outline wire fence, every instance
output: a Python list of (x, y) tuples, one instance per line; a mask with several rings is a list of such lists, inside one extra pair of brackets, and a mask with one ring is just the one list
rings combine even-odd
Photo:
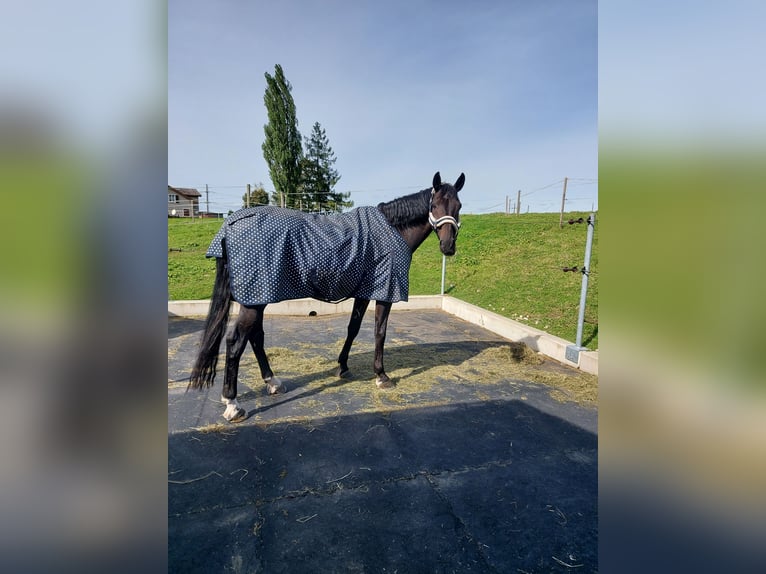
[[(551, 194), (555, 188), (561, 189), (564, 184), (564, 177), (557, 180), (519, 193), (503, 191), (501, 195), (494, 190), (492, 196), (483, 201), (477, 201), (473, 198), (465, 199), (463, 213), (475, 213), (479, 214), (496, 212), (515, 213), (555, 212), (561, 208), (561, 198)], [(200, 193), (197, 205), (197, 212), (215, 214), (221, 218), (245, 206), (244, 198), (247, 192), (247, 184), (233, 185), (220, 185), (204, 184), (193, 187), (183, 187), (179, 189), (193, 189)], [(569, 178), (567, 184), (569, 189), (579, 188), (586, 193), (579, 193), (574, 197), (565, 197), (565, 211), (598, 211), (598, 178)], [(381, 193), (391, 193), (391, 198), (412, 193), (421, 189), (423, 185), (413, 185), (396, 187), (344, 190), (339, 193), (349, 194), (349, 199), (356, 205), (366, 205), (370, 194)], [(318, 205), (314, 202), (310, 202), (306, 205), (298, 206), (303, 212), (324, 213), (337, 211), (332, 202)], [(273, 190), (265, 190), (269, 197), (269, 202), (250, 201), (250, 206), (273, 204), (272, 199), (275, 194)], [(305, 197), (301, 192), (285, 194), (287, 203), (291, 197)], [(169, 215), (174, 206), (170, 201), (167, 206)], [(189, 207), (179, 202), (180, 209)], [(192, 217), (190, 213), (178, 216)], [(516, 205), (517, 197), (521, 205)], [(262, 186), (253, 184), (253, 188)]]

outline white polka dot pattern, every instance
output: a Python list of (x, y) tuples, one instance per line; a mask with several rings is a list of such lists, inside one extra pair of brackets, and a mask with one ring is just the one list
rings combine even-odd
[(208, 257), (223, 257), (223, 238), (228, 256), (232, 295), (237, 302), (246, 305), (267, 304), (285, 300), (310, 297), (326, 301), (336, 301), (349, 297), (358, 297), (389, 302), (406, 301), (408, 297), (408, 274), (411, 261), (411, 251), (399, 233), (376, 207), (361, 207), (342, 214), (318, 215), (271, 206), (238, 210), (226, 220), (214, 238), (207, 252)]

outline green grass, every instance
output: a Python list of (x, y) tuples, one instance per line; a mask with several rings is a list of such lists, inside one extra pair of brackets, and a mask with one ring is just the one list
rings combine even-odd
[(207, 299), (211, 297), (215, 273), (215, 260), (204, 257), (211, 240), (222, 224), (222, 219), (178, 219), (168, 219), (168, 290), (170, 300), (177, 300)]
[[(445, 290), (449, 295), (571, 341), (575, 339), (582, 274), (578, 273), (564, 273), (561, 268), (575, 265), (582, 268), (586, 235), (586, 224), (559, 227), (559, 213), (513, 215), (495, 214), (462, 216), (457, 255), (447, 261)], [(208, 244), (221, 224), (221, 220), (195, 220), (169, 219), (168, 224), (168, 285), (170, 298), (176, 300), (210, 298), (215, 269), (214, 261), (204, 257)], [(433, 233), (414, 254), (410, 274), (410, 295), (439, 294), (441, 285), (441, 258), (436, 237)], [(590, 349), (598, 349), (598, 220), (595, 228), (582, 344)], [(587, 219), (588, 213), (565, 213), (565, 219), (583, 217)]]

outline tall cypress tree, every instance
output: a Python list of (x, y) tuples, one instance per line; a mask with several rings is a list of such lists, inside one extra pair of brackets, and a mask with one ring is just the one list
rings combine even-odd
[(303, 199), (311, 209), (318, 209), (336, 211), (342, 211), (344, 207), (352, 206), (353, 202), (348, 201), (349, 193), (344, 194), (335, 192), (334, 187), (340, 179), (340, 175), (334, 167), (336, 157), (330, 145), (325, 131), (317, 121), (313, 126), (311, 136), (305, 139), (305, 146), (306, 150), (302, 165)]
[(295, 106), (291, 93), (292, 87), (285, 77), (281, 65), (276, 64), (273, 77), (266, 71), (265, 76), (267, 84), (264, 96), (264, 103), (267, 109), (268, 123), (264, 125), (265, 139), (262, 146), (263, 153), (275, 191), (273, 197), (275, 203), (280, 204), (280, 194), (284, 194), (286, 207), (298, 207), (300, 198), (299, 191), (301, 183), (301, 161), (303, 153)]

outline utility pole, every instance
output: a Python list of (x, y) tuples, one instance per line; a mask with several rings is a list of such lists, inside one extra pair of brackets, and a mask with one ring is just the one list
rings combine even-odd
[(560, 228), (563, 228), (563, 216), (565, 207), (565, 203), (567, 184), (568, 178), (566, 177), (565, 176), (564, 181), (561, 209), (560, 220)]
[(251, 184), (248, 183), (247, 186), (246, 203), (246, 207), (249, 208), (250, 206), (251, 185)]
[(520, 198), (521, 190), (518, 190), (517, 194), (516, 209), (516, 215), (519, 215), (520, 211)]
[(208, 184), (206, 184), (206, 190), (205, 188), (206, 194), (206, 213), (210, 214), (209, 213), (209, 193)]
[(509, 197), (510, 196), (506, 195), (505, 202), (505, 213), (506, 215), (509, 214)]

